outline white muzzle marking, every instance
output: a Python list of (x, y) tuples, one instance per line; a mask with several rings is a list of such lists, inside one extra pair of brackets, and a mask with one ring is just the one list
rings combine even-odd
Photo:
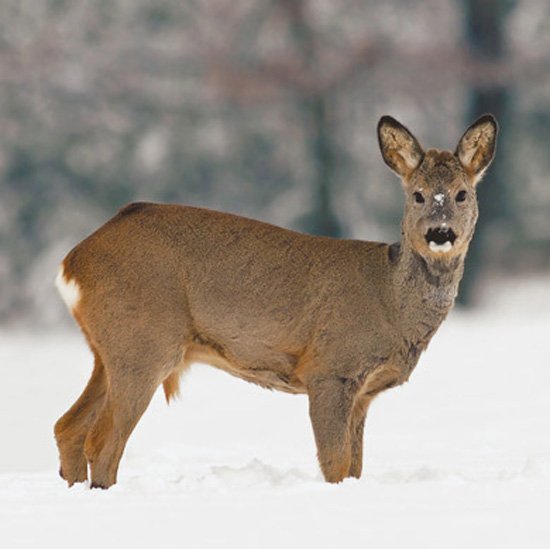
[(449, 241), (448, 241), (443, 244), (438, 244), (433, 241), (429, 241), (429, 247), (431, 251), (438, 253), (444, 253), (449, 252), (452, 248), (453, 244)]

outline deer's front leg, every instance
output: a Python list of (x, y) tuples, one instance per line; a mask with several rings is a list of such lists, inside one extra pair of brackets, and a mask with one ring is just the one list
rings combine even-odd
[(363, 452), (363, 442), (364, 426), (369, 405), (372, 399), (370, 396), (363, 396), (356, 399), (353, 409), (350, 424), (351, 449), (352, 455), (349, 476), (357, 478), (360, 478), (362, 472)]
[(356, 389), (355, 383), (341, 378), (325, 378), (314, 380), (308, 384), (309, 408), (318, 454), (319, 463), (324, 476), (327, 482), (336, 483), (340, 482), (350, 474), (350, 468), (352, 461), (352, 448), (350, 432), (350, 426), (352, 411)]

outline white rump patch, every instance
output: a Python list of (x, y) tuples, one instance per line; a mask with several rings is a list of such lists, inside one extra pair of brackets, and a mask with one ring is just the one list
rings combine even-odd
[(55, 280), (55, 284), (62, 298), (69, 309), (72, 312), (80, 300), (81, 292), (79, 285), (74, 279), (67, 279), (64, 272), (63, 264), (61, 264), (59, 268), (57, 276)]
[(451, 250), (452, 248), (452, 244), (449, 240), (443, 244), (438, 244), (433, 241), (429, 241), (429, 247), (431, 251), (436, 252), (445, 253)]

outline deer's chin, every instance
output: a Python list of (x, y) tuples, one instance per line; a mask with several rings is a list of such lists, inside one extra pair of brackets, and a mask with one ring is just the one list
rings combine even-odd
[(431, 240), (428, 244), (428, 245), (430, 252), (437, 254), (446, 254), (452, 251), (453, 247), (453, 244), (449, 241), (446, 242), (442, 244), (438, 244), (432, 241)]
[(443, 227), (437, 226), (416, 233), (414, 238), (410, 241), (417, 254), (430, 264), (436, 264), (445, 265), (453, 263), (455, 258), (464, 255), (464, 240), (457, 233), (447, 226)]
[(428, 263), (435, 263), (446, 264), (451, 262), (456, 256), (460, 255), (460, 247), (455, 244), (451, 244), (431, 245), (424, 242), (418, 252)]

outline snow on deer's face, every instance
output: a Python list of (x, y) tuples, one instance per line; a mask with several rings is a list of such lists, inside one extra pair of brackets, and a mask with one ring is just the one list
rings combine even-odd
[(424, 151), (414, 136), (403, 126), (392, 117), (382, 117), (378, 127), (379, 142), (384, 160), (401, 178), (406, 195), (405, 210), (402, 225), (404, 240), (420, 255), (428, 261), (447, 262), (454, 258), (465, 254), (473, 234), (478, 214), (476, 186), (494, 156), (497, 127), (492, 115), (485, 115), (469, 127), (459, 142), (455, 153), (433, 149)]

